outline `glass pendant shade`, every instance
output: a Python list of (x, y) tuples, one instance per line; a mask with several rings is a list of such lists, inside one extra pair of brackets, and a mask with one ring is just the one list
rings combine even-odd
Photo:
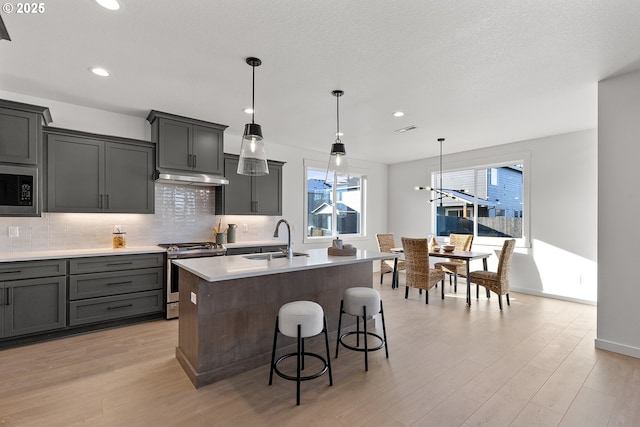
[(348, 171), (348, 165), (345, 146), (340, 139), (339, 120), (339, 99), (344, 93), (343, 91), (339, 90), (332, 91), (332, 95), (336, 97), (336, 141), (332, 144), (325, 182), (330, 185), (343, 185), (347, 184), (349, 180)]
[(329, 184), (337, 184), (341, 185), (347, 183), (349, 179), (348, 172), (348, 165), (345, 146), (342, 142), (335, 142), (332, 146), (327, 173), (326, 182)]
[(247, 64), (252, 67), (253, 80), (252, 81), (252, 122), (245, 125), (241, 147), (237, 173), (241, 175), (256, 176), (268, 175), (269, 172), (261, 126), (253, 121), (255, 112), (254, 106), (255, 94), (255, 67), (261, 65), (260, 59), (252, 57), (246, 59)]
[(253, 123), (245, 124), (245, 129), (242, 141), (237, 173), (243, 175), (256, 176), (267, 175), (269, 172), (264, 142), (262, 136), (260, 125)]

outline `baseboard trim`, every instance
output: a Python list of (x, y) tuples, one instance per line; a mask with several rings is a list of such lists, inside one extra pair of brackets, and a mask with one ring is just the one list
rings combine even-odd
[(613, 352), (629, 356), (640, 359), (640, 348), (630, 346), (601, 339), (595, 338), (595, 346), (596, 348)]
[(586, 300), (582, 299), (564, 296), (547, 293), (542, 292), (535, 290), (524, 288), (510, 287), (510, 291), (537, 296), (561, 300), (578, 303), (590, 305), (597, 305), (597, 301)]

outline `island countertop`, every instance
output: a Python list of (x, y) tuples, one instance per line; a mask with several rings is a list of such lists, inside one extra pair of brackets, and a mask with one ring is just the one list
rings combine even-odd
[(309, 256), (296, 256), (291, 259), (285, 258), (277, 258), (270, 260), (250, 259), (245, 255), (195, 258), (174, 260), (174, 264), (209, 282), (215, 282), (241, 278), (281, 273), (364, 262), (369, 262), (374, 260), (396, 258), (398, 254), (384, 253), (358, 249), (356, 255), (350, 256), (329, 256), (326, 248), (322, 249), (312, 249), (304, 251)]

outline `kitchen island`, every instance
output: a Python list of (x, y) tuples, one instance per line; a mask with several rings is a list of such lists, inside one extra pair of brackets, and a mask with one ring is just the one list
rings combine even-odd
[[(392, 258), (397, 255), (361, 250), (354, 256), (329, 256), (326, 249), (314, 249), (306, 252), (309, 256), (297, 256), (293, 258), (251, 259), (246, 255), (185, 259), (172, 261), (180, 269), (179, 276), (180, 308), (179, 313), (179, 342), (175, 352), (177, 359), (196, 388), (256, 367), (268, 364), (270, 360), (275, 318), (280, 307), (287, 302), (298, 300), (311, 300), (321, 305), (325, 311), (329, 333), (337, 330), (340, 302), (345, 289), (357, 286), (372, 287), (373, 277), (373, 261)], [(281, 340), (280, 350), (293, 348), (295, 340)], [(343, 324), (354, 323), (355, 319), (344, 318)]]

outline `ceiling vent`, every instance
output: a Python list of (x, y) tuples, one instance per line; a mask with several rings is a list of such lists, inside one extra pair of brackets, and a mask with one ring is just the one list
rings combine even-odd
[(409, 126), (395, 130), (394, 132), (398, 133), (402, 133), (407, 132), (413, 130), (417, 128), (418, 127), (414, 125), (410, 125), (412, 126)]

